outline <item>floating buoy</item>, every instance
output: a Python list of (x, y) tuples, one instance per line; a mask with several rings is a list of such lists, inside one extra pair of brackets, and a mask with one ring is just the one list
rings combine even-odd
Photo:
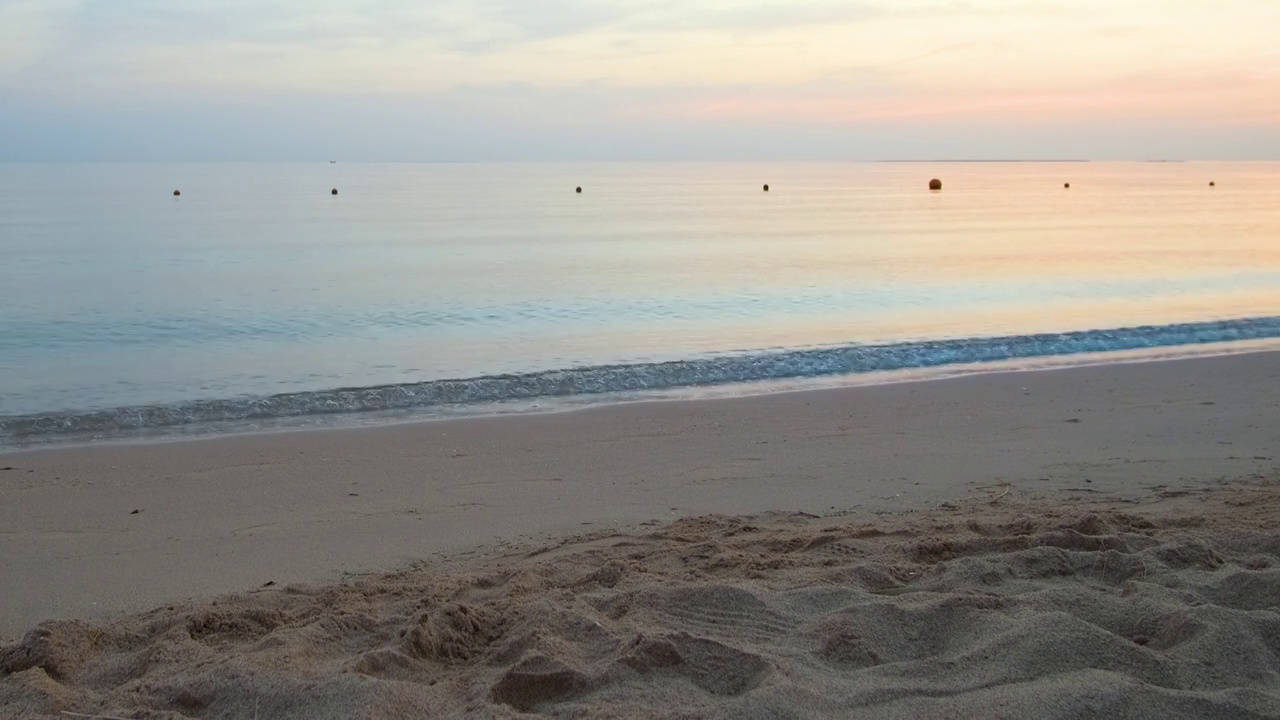
[(178, 198), (181, 194), (180, 190), (175, 189), (173, 192), (173, 196)]
[(1209, 184), (1210, 187), (1216, 187), (1216, 182), (1212, 181)]
[(934, 178), (929, 183), (929, 189), (932, 191), (938, 191), (942, 190), (942, 183), (940, 179)]
[(577, 186), (575, 190), (576, 194), (580, 194), (584, 191), (583, 190), (581, 186)]
[(769, 184), (764, 184), (763, 187), (763, 191), (765, 192), (769, 192), (770, 188)]
[(1068, 183), (1064, 183), (1064, 188), (1066, 189), (1070, 189), (1071, 186), (1069, 182)]
[(338, 190), (335, 188), (331, 190), (331, 195), (335, 195), (334, 196), (338, 195)]

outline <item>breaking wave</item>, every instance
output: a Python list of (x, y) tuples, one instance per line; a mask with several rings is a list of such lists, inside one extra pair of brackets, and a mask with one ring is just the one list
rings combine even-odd
[(0, 417), (0, 441), (18, 441), (45, 436), (80, 434), (108, 434), (210, 423), (272, 420), (307, 416), (469, 405), (580, 395), (593, 395), (839, 375), (1113, 351), (1276, 338), (1280, 337), (1280, 316), (1221, 321), (1011, 336), (873, 344), (750, 353), (668, 362), (610, 365), (367, 387), (118, 408), (79, 413), (69, 412)]

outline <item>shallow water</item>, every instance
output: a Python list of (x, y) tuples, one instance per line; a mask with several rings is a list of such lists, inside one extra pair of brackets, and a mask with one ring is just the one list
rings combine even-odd
[[(279, 407), (264, 397), (288, 392), (287, 415), (372, 409), (333, 403), (335, 389), (394, 385), (363, 396), (402, 399), (442, 379), (465, 378), (527, 394), (548, 371), (578, 369), (536, 390), (562, 394), (815, 375), (1034, 355), (1280, 337), (1280, 204), (1273, 202), (1280, 164), (949, 164), (323, 165), (0, 165), (0, 417), (0, 428), (64, 432), (94, 414), (189, 422), (235, 407)], [(1047, 340), (1027, 335), (1160, 326)], [(925, 190), (933, 175), (946, 182), (941, 194)], [(461, 392), (459, 402), (503, 399)], [(505, 384), (490, 377), (523, 374)]]

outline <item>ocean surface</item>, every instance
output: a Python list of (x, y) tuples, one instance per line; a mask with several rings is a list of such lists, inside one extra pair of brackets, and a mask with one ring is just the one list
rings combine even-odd
[[(822, 379), (969, 363), (1062, 357), (1088, 352), (1153, 350), (1280, 339), (1280, 164), (1140, 163), (619, 164), (324, 164), (202, 164), (0, 165), (0, 444), (231, 423), (238, 428), (289, 418), (394, 410), (443, 411), (521, 401), (730, 385), (749, 393), (755, 381)], [(931, 176), (945, 181), (942, 193), (926, 190)]]

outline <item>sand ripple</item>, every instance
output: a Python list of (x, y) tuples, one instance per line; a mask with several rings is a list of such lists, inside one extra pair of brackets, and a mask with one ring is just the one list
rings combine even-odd
[(700, 717), (1051, 718), (1280, 718), (1280, 534), (1274, 523), (1280, 484), (1256, 479), (1180, 501), (1168, 501), (1136, 511), (1101, 505), (1004, 502), (870, 519), (784, 515), (690, 518), (646, 534), (584, 536), (526, 554), (443, 564), (339, 585), (266, 588), (201, 604), (176, 605), (107, 623), (49, 622), (0, 653), (0, 717), (64, 717), (63, 711), (131, 718), (324, 718), (517, 717), (528, 714), (575, 718)]

